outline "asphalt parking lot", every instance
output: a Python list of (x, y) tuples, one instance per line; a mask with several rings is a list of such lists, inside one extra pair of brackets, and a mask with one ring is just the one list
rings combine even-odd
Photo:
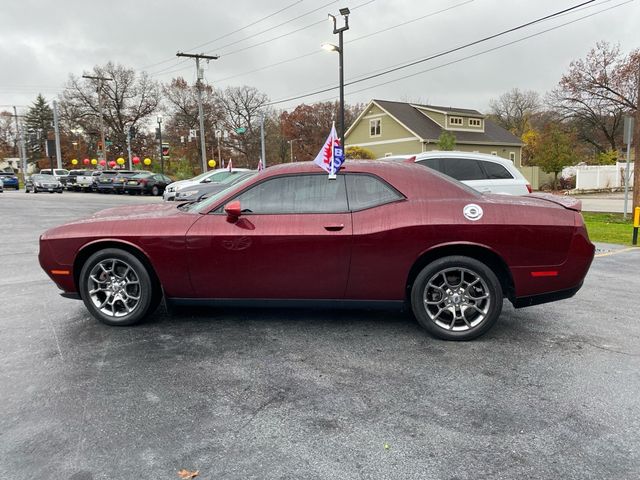
[(218, 309), (180, 309), (169, 314), (161, 307), (150, 322), (127, 328), (106, 327), (91, 318), (80, 301), (64, 299), (37, 264), (38, 235), (47, 228), (115, 205), (161, 202), (156, 198), (74, 193), (36, 195), (7, 191), (0, 198), (0, 479), (172, 479), (180, 469), (199, 470), (201, 479), (636, 479), (640, 465), (640, 250), (602, 245), (581, 291), (572, 299), (515, 311), (507, 301), (498, 325), (483, 338), (467, 343), (444, 342), (429, 337), (409, 315), (398, 312)]

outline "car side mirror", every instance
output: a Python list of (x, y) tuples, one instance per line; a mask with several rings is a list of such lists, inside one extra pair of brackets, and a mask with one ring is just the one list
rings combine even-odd
[(224, 210), (228, 217), (228, 220), (232, 221), (236, 221), (241, 215), (242, 211), (240, 201), (236, 200), (225, 205)]
[(211, 183), (211, 179), (209, 178), (207, 178), (201, 181), (203, 182), (200, 183)]

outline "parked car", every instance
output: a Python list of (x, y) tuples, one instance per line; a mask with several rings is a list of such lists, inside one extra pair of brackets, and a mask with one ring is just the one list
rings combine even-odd
[(3, 193), (4, 189), (4, 184), (1, 176), (0, 179), (0, 193)]
[(470, 152), (452, 151), (432, 151), (411, 155), (402, 155), (387, 157), (380, 160), (391, 160), (414, 161), (419, 164), (436, 170), (464, 183), (482, 193), (497, 193), (517, 195), (525, 195), (532, 192), (531, 185), (515, 166), (512, 161), (493, 155)]
[(194, 186), (200, 184), (222, 181), (234, 171), (248, 171), (248, 169), (242, 168), (233, 168), (232, 170), (226, 169), (219, 169), (205, 172), (191, 179), (178, 181), (172, 183), (167, 186), (163, 195), (163, 199), (167, 201), (175, 200), (176, 192), (182, 189)]
[(83, 191), (91, 189), (93, 182), (93, 171), (90, 170), (74, 169), (69, 171), (69, 174), (67, 178), (66, 186), (68, 190)]
[(0, 182), (4, 188), (12, 188), (19, 191), (19, 182), (18, 178), (14, 173), (10, 172), (0, 172)]
[(595, 253), (581, 215), (580, 200), (546, 194), (519, 196), (482, 194), (438, 172), (407, 162), (350, 161), (333, 181), (312, 162), (275, 165), (201, 202), (119, 207), (105, 210), (88, 219), (46, 230), (40, 239), (39, 264), (67, 297), (81, 298), (93, 317), (109, 325), (133, 325), (152, 313), (164, 295), (167, 303), (259, 306), (280, 305), (337, 307), (371, 305), (401, 308), (408, 303), (420, 324), (436, 337), (464, 341), (486, 333), (499, 317), (505, 296), (518, 308), (572, 297), (581, 287)]
[(192, 201), (203, 198), (207, 198), (212, 195), (224, 190), (244, 179), (249, 176), (255, 175), (258, 171), (234, 171), (220, 182), (200, 183), (194, 186), (184, 188), (176, 192), (175, 201), (179, 202)]
[(96, 176), (94, 182), (95, 190), (101, 193), (113, 193), (119, 191), (115, 188), (118, 183), (118, 189), (123, 186), (125, 180), (118, 180), (118, 182), (114, 182), (119, 174), (121, 179), (123, 175), (130, 174), (132, 175), (138, 172), (136, 172), (125, 170), (103, 170), (100, 175)]
[(38, 173), (54, 176), (65, 188), (69, 173), (69, 170), (63, 169), (43, 169)]
[(130, 171), (122, 171), (117, 174), (113, 180), (113, 189), (115, 193), (120, 194), (124, 193), (128, 181), (133, 177), (141, 173), (150, 173), (152, 172)]
[(128, 179), (124, 187), (125, 192), (132, 195), (137, 194), (150, 194), (154, 196), (162, 195), (167, 185), (173, 181), (170, 177), (160, 174), (156, 174), (149, 172), (143, 172), (135, 175)]
[(53, 192), (62, 193), (63, 191), (63, 186), (61, 182), (52, 175), (44, 174), (35, 174), (26, 178), (25, 185), (25, 193), (34, 192), (32, 193), (44, 192), (55, 193)]

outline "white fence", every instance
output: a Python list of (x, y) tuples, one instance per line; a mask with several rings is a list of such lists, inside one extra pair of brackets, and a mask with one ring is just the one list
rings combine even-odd
[[(625, 182), (626, 162), (619, 162), (615, 165), (591, 166), (580, 166), (574, 167), (576, 170), (576, 189), (580, 190), (624, 188)], [(629, 187), (633, 186), (634, 167), (634, 163), (630, 163), (630, 170)]]

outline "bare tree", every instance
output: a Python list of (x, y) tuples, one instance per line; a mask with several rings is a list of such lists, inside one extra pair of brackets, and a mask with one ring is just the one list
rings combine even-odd
[(530, 120), (540, 109), (541, 105), (538, 93), (534, 91), (521, 91), (517, 87), (503, 94), (496, 100), (494, 99), (490, 100), (491, 115), (498, 124), (511, 132), (520, 138), (530, 127)]
[(635, 111), (637, 99), (638, 71), (640, 56), (640, 49), (626, 56), (621, 54), (619, 46), (613, 46), (606, 42), (598, 42), (585, 58), (571, 62), (568, 73), (563, 75), (558, 87), (549, 94), (547, 101), (563, 118), (574, 120), (580, 139), (593, 145), (598, 151), (615, 150), (620, 146), (622, 120), (625, 113)]
[(224, 130), (230, 133), (225, 144), (234, 151), (244, 155), (249, 166), (256, 166), (260, 153), (260, 116), (262, 111), (266, 116), (265, 107), (269, 100), (267, 96), (253, 87), (243, 86), (241, 87), (229, 87), (221, 92), (217, 92), (219, 101), (224, 113)]
[(133, 70), (110, 62), (103, 66), (95, 66), (90, 74), (96, 77), (108, 77), (111, 81), (104, 81), (79, 78), (71, 74), (60, 101), (61, 118), (67, 129), (80, 128), (96, 139), (99, 128), (99, 112), (98, 91), (100, 87), (103, 98), (103, 111), (105, 127), (117, 153), (125, 153), (127, 132), (130, 127), (137, 127), (147, 118), (158, 110), (161, 96), (159, 85), (145, 73), (138, 74)]

